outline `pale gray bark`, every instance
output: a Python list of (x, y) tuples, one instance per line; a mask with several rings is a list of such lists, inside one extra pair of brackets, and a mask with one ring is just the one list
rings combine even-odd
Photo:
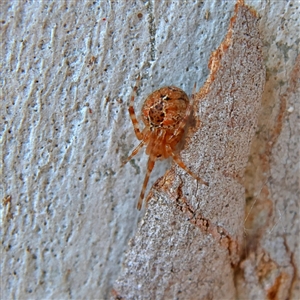
[(187, 135), (184, 150), (180, 155), (198, 176), (209, 182), (209, 187), (202, 185), (176, 166), (168, 174), (158, 182), (150, 195), (149, 207), (142, 225), (131, 243), (125, 264), (125, 268), (115, 287), (117, 295), (129, 299), (234, 299), (236, 295), (234, 273), (242, 253), (245, 209), (245, 190), (242, 182), (249, 155), (251, 142), (254, 135), (265, 81), (265, 70), (262, 53), (262, 43), (259, 36), (257, 15), (242, 5), (238, 5), (227, 35), (223, 43), (211, 56), (209, 65), (211, 72), (204, 86), (195, 97), (194, 114), (196, 126), (190, 129)]

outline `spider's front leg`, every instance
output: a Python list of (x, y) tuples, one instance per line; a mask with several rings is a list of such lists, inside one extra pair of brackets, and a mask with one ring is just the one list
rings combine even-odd
[(150, 175), (153, 169), (155, 164), (155, 160), (152, 155), (151, 153), (148, 160), (147, 169), (147, 170), (143, 185), (139, 200), (137, 205), (137, 209), (139, 210), (141, 209), (144, 197), (144, 196), (148, 182)]
[(174, 153), (170, 146), (168, 144), (167, 146), (167, 150), (170, 155), (179, 167), (180, 167), (184, 170), (194, 178), (202, 184), (208, 186), (210, 185), (195, 174), (190, 170), (187, 167), (178, 155)]
[(128, 158), (122, 163), (121, 167), (122, 167), (135, 156), (144, 145), (145, 142), (143, 140), (132, 152)]

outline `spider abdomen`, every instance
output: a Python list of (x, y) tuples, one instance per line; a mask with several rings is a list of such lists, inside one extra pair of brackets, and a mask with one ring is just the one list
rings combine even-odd
[(189, 103), (189, 99), (184, 91), (176, 87), (172, 86), (168, 86), (159, 89), (155, 91), (147, 97), (142, 108), (142, 115), (145, 125), (150, 127), (150, 129), (159, 128), (172, 129), (176, 128), (176, 127), (185, 116)]

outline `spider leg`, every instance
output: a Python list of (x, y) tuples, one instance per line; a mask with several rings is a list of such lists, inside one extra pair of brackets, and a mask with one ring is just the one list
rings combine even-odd
[(196, 82), (194, 85), (193, 91), (191, 96), (191, 100), (188, 105), (185, 116), (180, 122), (178, 125), (178, 126), (169, 140), (169, 143), (172, 143), (173, 140), (176, 139), (176, 138), (180, 131), (182, 131), (184, 127), (189, 116), (190, 116), (191, 110), (193, 106), (194, 101), (194, 97), (196, 90)]
[(139, 128), (139, 124), (137, 119), (136, 116), (134, 108), (134, 100), (136, 96), (136, 92), (138, 88), (138, 85), (140, 81), (140, 76), (138, 76), (136, 83), (136, 84), (133, 89), (132, 92), (130, 100), (130, 104), (128, 109), (130, 116), (134, 129), (136, 136), (139, 140), (143, 140), (143, 136)]
[(144, 197), (145, 192), (150, 175), (153, 169), (155, 164), (155, 159), (154, 161), (150, 154), (147, 165), (147, 170), (143, 185), (139, 200), (137, 205), (137, 209), (140, 210), (142, 206), (142, 204)]
[(145, 141), (142, 141), (132, 152), (128, 158), (122, 163), (121, 167), (122, 167), (135, 156), (144, 145), (145, 143)]
[(180, 158), (179, 156), (178, 156), (174, 153), (169, 145), (167, 145), (167, 149), (178, 166), (182, 168), (184, 170), (194, 178), (201, 183), (207, 186), (209, 186), (210, 185), (195, 174), (188, 169), (184, 163)]

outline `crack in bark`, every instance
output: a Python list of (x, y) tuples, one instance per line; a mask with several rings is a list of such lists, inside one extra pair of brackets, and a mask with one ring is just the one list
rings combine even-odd
[(188, 200), (184, 197), (182, 192), (183, 182), (181, 181), (177, 188), (177, 195), (175, 199), (175, 204), (177, 209), (187, 216), (189, 222), (197, 227), (203, 232), (207, 234), (211, 234), (218, 243), (224, 248), (228, 249), (229, 255), (231, 262), (232, 267), (236, 267), (240, 259), (239, 250), (239, 246), (237, 241), (233, 238), (231, 236), (222, 226), (214, 224), (208, 219), (204, 217), (199, 213), (196, 212), (193, 207), (189, 204)]

